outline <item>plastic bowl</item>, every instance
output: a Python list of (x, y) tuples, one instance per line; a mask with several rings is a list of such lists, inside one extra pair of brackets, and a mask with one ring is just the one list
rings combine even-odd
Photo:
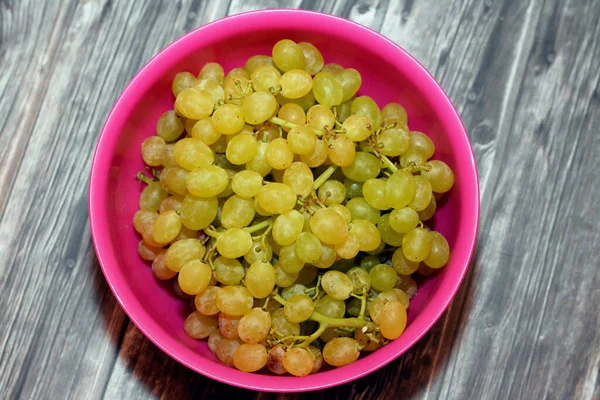
[[(97, 255), (104, 274), (115, 296), (132, 321), (151, 341), (179, 362), (204, 375), (225, 383), (254, 390), (288, 392), (322, 389), (354, 380), (384, 366), (406, 351), (428, 331), (449, 305), (466, 273), (474, 249), (479, 217), (479, 191), (476, 167), (468, 137), (460, 118), (444, 91), (427, 71), (404, 50), (378, 33), (356, 23), (330, 15), (298, 10), (266, 10), (231, 16), (203, 26), (186, 35), (164, 49), (137, 74), (116, 102), (101, 133), (92, 163), (89, 193), (90, 225)], [(368, 94), (381, 106), (392, 101), (400, 102), (408, 111), (410, 129), (426, 132), (436, 144), (435, 157), (448, 163), (455, 172), (455, 186), (435, 216), (434, 227), (447, 237), (452, 253), (448, 265), (436, 275), (423, 282), (411, 303), (407, 328), (401, 337), (350, 365), (301, 378), (241, 372), (221, 364), (209, 350), (205, 341), (194, 340), (186, 336), (183, 327), (187, 304), (174, 294), (172, 284), (154, 280), (150, 267), (137, 256), (138, 237), (132, 226), (132, 217), (136, 210), (142, 186), (133, 178), (144, 166), (140, 153), (140, 145), (145, 138), (154, 134), (156, 121), (163, 112), (173, 107), (171, 80), (177, 72), (186, 71), (197, 73), (204, 63), (214, 61), (221, 63), (226, 70), (243, 65), (247, 58), (256, 54), (270, 54), (272, 46), (282, 38), (311, 42), (321, 50), (326, 61), (357, 69), (362, 74), (363, 84), (359, 94)]]

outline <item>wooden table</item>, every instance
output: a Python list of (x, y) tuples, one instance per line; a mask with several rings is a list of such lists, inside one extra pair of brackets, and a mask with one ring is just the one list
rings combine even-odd
[(381, 370), (351, 384), (313, 394), (314, 398), (407, 399), (600, 399), (600, 272), (599, 198), (600, 194), (600, 0), (484, 0), (449, 1), (427, 0), (295, 1), (243, 0), (213, 1), (10, 0), (0, 2), (0, 161), (0, 397), (36, 399), (241, 398), (303, 398), (254, 393), (217, 383), (186, 369), (160, 351), (132, 325), (109, 290), (97, 262), (90, 237), (86, 196), (91, 157), (104, 119), (121, 90), (144, 63), (168, 43), (201, 24), (242, 11), (278, 6), (316, 9), (349, 18), (382, 32), (417, 57), (439, 80), (456, 105), (469, 132), (478, 161), (482, 193), (482, 210), (478, 248), (470, 272), (453, 304), (431, 331), (409, 352)]

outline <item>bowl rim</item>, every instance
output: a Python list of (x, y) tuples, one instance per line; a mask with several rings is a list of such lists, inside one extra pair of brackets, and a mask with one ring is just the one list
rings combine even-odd
[[(446, 310), (455, 296), (469, 268), (475, 248), (480, 218), (480, 190), (476, 162), (466, 129), (456, 109), (442, 87), (423, 65), (396, 43), (374, 30), (351, 20), (321, 12), (295, 9), (278, 8), (252, 11), (227, 16), (200, 26), (178, 38), (158, 52), (138, 71), (121, 92), (108, 115), (100, 133), (94, 152), (89, 179), (88, 206), (90, 217), (90, 229), (95, 250), (101, 269), (110, 288), (119, 304), (137, 328), (155, 345), (178, 362), (205, 376), (223, 383), (247, 389), (274, 392), (300, 392), (324, 389), (353, 381), (383, 367), (404, 353), (426, 334)], [(428, 87), (435, 92), (436, 107), (445, 107), (444, 122), (450, 119), (454, 129), (453, 135), (458, 135), (467, 151), (460, 164), (468, 164), (468, 170), (474, 174), (470, 179), (476, 183), (470, 190), (470, 222), (466, 226), (466, 240), (461, 252), (464, 263), (451, 280), (445, 279), (445, 295), (438, 299), (435, 294), (430, 303), (436, 300), (435, 307), (429, 306), (428, 318), (417, 318), (406, 330), (416, 331), (402, 346), (395, 346), (395, 352), (376, 352), (369, 355), (371, 361), (368, 367), (359, 369), (351, 365), (299, 379), (287, 376), (259, 376), (242, 372), (223, 365), (218, 367), (212, 361), (193, 363), (178, 349), (164, 343), (152, 322), (146, 321), (133, 310), (138, 299), (122, 296), (128, 287), (111, 276), (110, 266), (115, 260), (111, 253), (111, 240), (107, 238), (106, 188), (109, 180), (109, 167), (113, 152), (106, 151), (107, 145), (115, 146), (119, 135), (112, 132), (111, 126), (121, 119), (119, 110), (133, 89), (161, 58), (202, 32), (218, 28), (221, 24), (242, 23), (265, 15), (281, 18), (296, 18), (300, 15), (306, 20), (324, 20), (328, 23), (342, 26), (364, 36), (360, 41), (376, 40), (397, 52), (396, 56), (408, 61), (415, 72), (428, 81)]]

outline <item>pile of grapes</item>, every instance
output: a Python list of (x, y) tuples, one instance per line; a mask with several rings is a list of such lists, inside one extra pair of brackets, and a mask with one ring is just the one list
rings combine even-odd
[(405, 108), (393, 102), (380, 109), (369, 96), (355, 96), (362, 83), (360, 72), (333, 63), (324, 65), (323, 55), (312, 44), (281, 40), (274, 45), (271, 56), (256, 55), (248, 59), (244, 67), (231, 70), (226, 76), (219, 63), (206, 63), (197, 77), (187, 71), (177, 74), (173, 80), (174, 110), (166, 111), (157, 121), (156, 134), (143, 142), (141, 152), (148, 169), (136, 176), (146, 184), (132, 223), (142, 239), (137, 250), (142, 259), (152, 262), (152, 271), (158, 280), (175, 280), (175, 290), (195, 307), (184, 323), (185, 332), (194, 339), (208, 339), (208, 346), (222, 362), (249, 373), (267, 368), (274, 373), (301, 376), (317, 372), (324, 362), (336, 368), (356, 361), (362, 351), (371, 351), (399, 337), (405, 329), (409, 299), (417, 292), (412, 273), (427, 275), (447, 264), (450, 249), (445, 238), (422, 223), (435, 215), (436, 201), (454, 185), (454, 173), (444, 162), (433, 160), (434, 144), (426, 134), (409, 130)]

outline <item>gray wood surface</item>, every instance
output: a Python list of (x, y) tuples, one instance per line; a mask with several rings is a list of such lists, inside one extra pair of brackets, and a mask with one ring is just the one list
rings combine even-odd
[(452, 0), (340, 0), (122, 1), (100, 0), (0, 0), (0, 363), (0, 398), (50, 399), (237, 398), (302, 398), (302, 394), (288, 396), (256, 393), (216, 383), (181, 366), (156, 348), (130, 323), (109, 290), (99, 268), (90, 237), (86, 198), (91, 156), (104, 119), (121, 90), (143, 64), (168, 43), (197, 26), (229, 14), (254, 9), (281, 6), (320, 10), (355, 20), (382, 32), (417, 57), (440, 81), (459, 110), (470, 135), (478, 162), (482, 192), (482, 213), (477, 253), (467, 278), (453, 304), (431, 331), (408, 353), (386, 367), (356, 382), (314, 394), (314, 398), (408, 399), (600, 399), (600, 284), (599, 175), (597, 167), (600, 147), (600, 0)]

